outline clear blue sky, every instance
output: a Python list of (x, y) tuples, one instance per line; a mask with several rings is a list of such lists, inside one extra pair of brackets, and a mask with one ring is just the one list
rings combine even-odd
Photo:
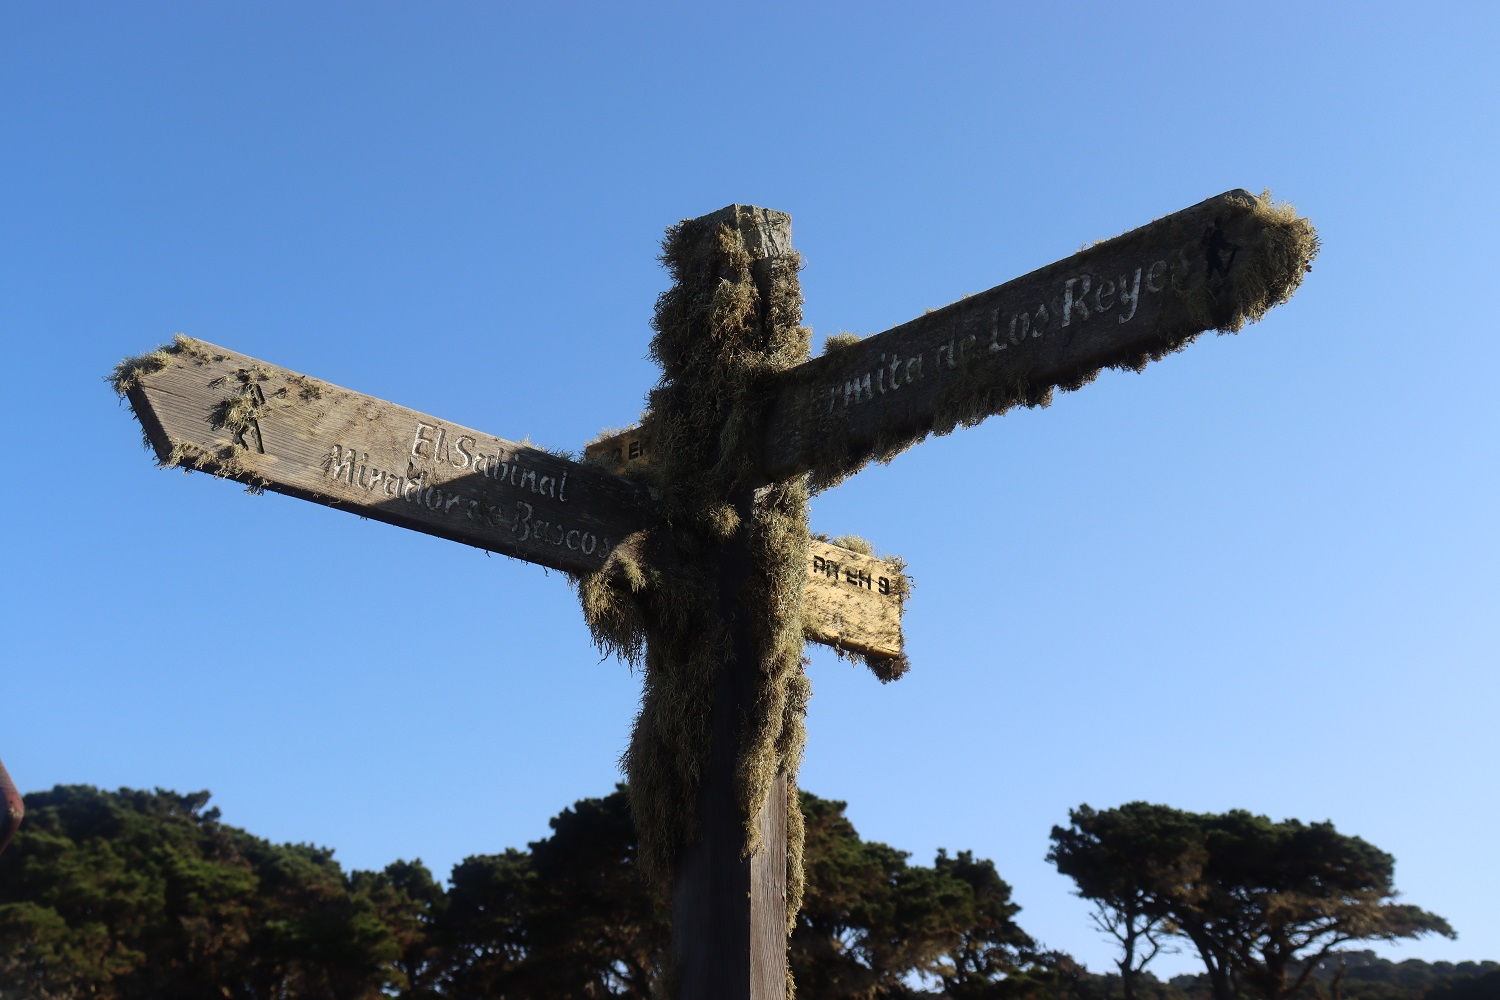
[(1332, 822), (1394, 854), (1404, 899), (1447, 916), (1462, 935), (1386, 951), (1431, 959), (1500, 958), (1496, 703), (1500, 617), (1495, 316), (1498, 8), (1492, 4), (951, 4), (627, 5), (15, 2), (0, 12), (0, 190), (5, 201), (0, 316), (11, 358), (1, 405), (12, 451), (0, 503), (7, 528), (0, 756), (27, 791), (62, 783), (212, 790), (228, 821), (273, 839), (329, 844), (350, 868), (418, 856), (443, 875), (460, 858), (538, 839), (561, 807), (614, 787), (640, 679), (594, 653), (565, 579), (537, 568), (294, 500), (155, 469), (102, 378), (119, 360), (181, 332), (502, 436), (568, 449), (634, 418), (656, 373), (645, 356), (663, 226), (738, 201), (791, 212), (815, 334), (876, 332), (1229, 188), (1273, 189), (1317, 224), (1325, 247), (1298, 297), (1237, 337), (1209, 337), (1139, 374), (1113, 373), (1053, 404), (930, 442), (816, 500), (815, 529), (859, 533), (909, 560), (918, 585), (906, 622), (913, 672), (888, 688), (815, 647), (805, 788), (847, 802), (860, 832), (930, 860), (939, 845), (995, 859), (1032, 934), (1102, 970), (1113, 954), (1043, 854), (1070, 806), (1137, 800)]

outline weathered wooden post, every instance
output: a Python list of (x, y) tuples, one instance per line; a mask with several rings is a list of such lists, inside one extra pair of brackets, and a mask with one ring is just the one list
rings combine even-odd
[[(666, 372), (652, 398), (653, 428), (673, 442), (656, 466), (665, 472), (663, 487), (705, 536), (698, 543), (715, 554), (710, 582), (713, 602), (702, 610), (718, 622), (705, 634), (691, 621), (663, 615), (648, 630), (648, 669), (674, 677), (674, 690), (659, 698), (649, 691), (629, 760), (634, 797), (665, 796), (665, 801), (645, 803), (637, 813), (665, 818), (669, 809), (696, 813), (696, 827), (643, 831), (642, 838), (665, 841), (646, 849), (672, 853), (674, 952), (678, 993), (685, 998), (778, 998), (786, 995), (788, 817), (796, 812), (794, 796), (806, 693), (801, 663), (802, 569), (807, 560), (805, 476), (763, 487), (754, 435), (773, 375), (807, 359), (810, 335), (800, 324), (799, 261), (791, 248), (790, 217), (763, 209), (733, 206), (680, 226), (670, 234), (664, 251), (678, 282), (659, 302), (653, 350)], [(708, 746), (695, 748), (696, 720), (680, 717), (681, 673), (711, 667)], [(702, 767), (699, 788), (658, 781), (655, 768)], [(789, 846), (800, 855), (800, 821)], [(688, 663), (664, 665), (663, 656), (685, 656)], [(657, 758), (658, 749), (678, 756), (676, 762)]]

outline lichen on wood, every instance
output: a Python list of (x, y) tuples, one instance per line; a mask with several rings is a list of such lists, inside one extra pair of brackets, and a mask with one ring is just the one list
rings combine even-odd
[(827, 354), (832, 353), (852, 347), (862, 339), (860, 335), (850, 332), (843, 331), (825, 337), (823, 353)]
[(124, 397), (137, 386), (143, 377), (163, 370), (179, 358), (202, 362), (208, 361), (209, 357), (201, 343), (178, 332), (171, 342), (143, 355), (124, 359), (117, 364), (107, 379), (119, 396)]
[(862, 536), (851, 534), (846, 534), (837, 537), (817, 536), (831, 544), (867, 556), (874, 556), (875, 552), (874, 545)]
[[(106, 378), (121, 400), (127, 400), (131, 392), (139, 387), (143, 378), (162, 371), (180, 359), (197, 364), (207, 363), (213, 359), (202, 343), (177, 332), (172, 341), (144, 354), (121, 360)], [(166, 456), (159, 456), (158, 465), (162, 468), (177, 466), (206, 470), (215, 465), (238, 468), (238, 455), (212, 456), (195, 447), (189, 456), (187, 446), (179, 446)], [(141, 444), (149, 452), (158, 453), (143, 423), (140, 428)], [(247, 487), (253, 492), (261, 492), (260, 485), (252, 483)]]
[[(649, 398), (653, 459), (639, 470), (660, 492), (661, 523), (620, 545), (600, 571), (576, 581), (583, 610), (599, 649), (645, 667), (641, 704), (625, 759), (644, 870), (665, 882), (697, 833), (697, 796), (708, 762), (715, 687), (721, 669), (749, 671), (754, 692), (736, 725), (738, 736), (736, 779), (747, 856), (757, 849), (757, 812), (778, 772), (789, 777), (787, 848), (788, 922), (800, 907), (802, 834), (794, 784), (804, 740), (803, 722), (810, 690), (804, 671), (802, 593), (807, 566), (806, 487), (802, 477), (770, 486), (758, 486), (759, 431), (771, 376), (808, 358), (810, 334), (800, 323), (799, 257), (792, 253), (753, 257), (738, 226), (687, 221), (668, 230), (662, 256), (674, 283), (657, 301), (651, 353), (664, 372)], [(731, 615), (749, 628), (759, 662), (735, 665)], [(735, 551), (754, 568), (736, 586), (716, 572)]]
[[(268, 405), (268, 398), (260, 386), (271, 380), (271, 373), (262, 366), (253, 365), (235, 372), (235, 384), (214, 408), (210, 417), (211, 427), (230, 433), (231, 441), (211, 448), (189, 442), (176, 444), (164, 455), (159, 453), (158, 465), (162, 468), (180, 467), (185, 471), (199, 471), (242, 483), (248, 492), (259, 496), (269, 484), (245, 460), (249, 453), (244, 436), (253, 430), (258, 433), (257, 421), (263, 416)], [(121, 360), (107, 378), (118, 395), (128, 399), (144, 379), (182, 362), (204, 365), (223, 360), (225, 355), (212, 353), (208, 345), (178, 332), (171, 342), (145, 354)], [(322, 391), (313, 381), (297, 375), (289, 384), (274, 391), (269, 398), (283, 398), (295, 387), (302, 402), (318, 398)], [(142, 440), (147, 450), (157, 451), (142, 423)], [(209, 384), (216, 386), (227, 384), (228, 378), (220, 378)]]
[(1266, 236), (1264, 252), (1255, 258), (1248, 271), (1240, 271), (1235, 282), (1236, 309), (1216, 327), (1222, 333), (1236, 332), (1246, 324), (1257, 322), (1272, 308), (1289, 300), (1300, 286), (1320, 248), (1320, 241), (1314, 227), (1288, 202), (1275, 200), (1267, 188), (1247, 207), (1250, 213), (1265, 224)]
[[(1312, 224), (1269, 196), (1232, 191), (1088, 248), (1074, 256), (881, 333), (826, 352), (789, 378), (766, 432), (768, 471), (774, 476), (810, 468), (814, 492), (831, 487), (870, 461), (886, 462), (931, 434), (945, 434), (1020, 406), (1049, 406), (1055, 391), (1077, 390), (1108, 368), (1135, 370), (1181, 349), (1205, 331), (1236, 332), (1294, 294), (1320, 248)], [(1115, 295), (1116, 267), (1136, 271), (1131, 311), (1143, 313), (1128, 325), (1119, 311), (1107, 323), (1089, 322), (1089, 308), (1078, 308), (1080, 322), (1061, 335), (1075, 311), (1060, 294), (1076, 281), (1085, 294), (1090, 276)], [(872, 403), (870, 382), (888, 356), (907, 360), (904, 375)], [(1147, 268), (1152, 302), (1145, 306), (1139, 274)], [(1001, 331), (999, 314), (1008, 313), (1013, 328)], [(1033, 308), (1038, 328), (1026, 334)], [(1015, 319), (1027, 320), (1016, 339)], [(1170, 280), (1155, 268), (1169, 264)]]
[(209, 449), (188, 443), (176, 445), (165, 459), (158, 463), (161, 468), (181, 467), (185, 472), (192, 470), (205, 472), (220, 478), (229, 479), (242, 483), (246, 492), (255, 495), (263, 494), (268, 483), (243, 461), (248, 452), (244, 446), (232, 443)]

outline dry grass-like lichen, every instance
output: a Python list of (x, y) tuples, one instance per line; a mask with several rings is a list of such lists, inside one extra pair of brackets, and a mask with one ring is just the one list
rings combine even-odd
[(120, 361), (107, 378), (118, 395), (124, 397), (139, 384), (141, 377), (161, 371), (180, 358), (202, 363), (210, 360), (208, 353), (199, 342), (179, 333), (174, 336), (173, 341), (145, 354)]
[[(662, 524), (618, 546), (601, 570), (577, 581), (583, 611), (600, 650), (646, 666), (641, 705), (625, 760), (644, 871), (666, 881), (697, 832), (697, 796), (710, 753), (713, 697), (722, 669), (747, 672), (753, 691), (735, 724), (738, 742), (736, 784), (747, 854), (756, 850), (758, 809), (779, 772), (788, 775), (788, 920), (798, 911), (802, 889), (801, 825), (795, 790), (809, 689), (803, 669), (802, 591), (807, 566), (806, 487), (801, 479), (757, 489), (758, 429), (771, 375), (806, 359), (811, 335), (800, 324), (799, 260), (793, 254), (753, 260), (739, 227), (688, 222), (668, 230), (662, 257), (675, 282), (657, 303), (651, 352), (664, 374), (649, 398), (652, 461), (638, 468), (661, 492)], [(733, 662), (748, 649), (754, 662)]]
[(823, 354), (834, 353), (852, 346), (860, 342), (863, 338), (856, 334), (848, 332), (838, 332), (825, 338)]
[[(257, 365), (236, 374), (237, 387), (213, 409), (212, 427), (229, 431), (234, 440), (224, 445), (208, 448), (192, 443), (178, 443), (165, 454), (161, 454), (146, 432), (142, 420), (142, 442), (148, 451), (157, 452), (159, 467), (201, 471), (243, 483), (249, 493), (262, 494), (268, 484), (246, 461), (249, 451), (245, 445), (245, 434), (254, 428), (266, 405), (266, 397), (259, 387), (270, 375)], [(143, 379), (184, 361), (199, 365), (218, 360), (203, 343), (178, 333), (171, 342), (145, 354), (120, 361), (107, 379), (120, 397), (128, 399)], [(321, 391), (311, 380), (298, 376), (301, 399), (315, 398)], [(286, 395), (283, 387), (276, 395)]]
[(242, 483), (250, 494), (261, 495), (269, 483), (244, 462), (244, 458), (248, 453), (247, 449), (237, 444), (230, 444), (207, 450), (191, 444), (178, 444), (159, 465), (163, 468), (181, 467), (184, 471), (195, 470)]

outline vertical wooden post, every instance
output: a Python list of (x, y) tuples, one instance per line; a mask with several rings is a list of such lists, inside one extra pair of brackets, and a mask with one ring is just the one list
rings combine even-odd
[[(726, 558), (719, 571), (721, 611), (731, 623), (732, 662), (723, 664), (717, 679), (712, 720), (710, 757), (699, 795), (700, 838), (683, 858), (674, 881), (673, 924), (680, 1000), (781, 1000), (786, 994), (786, 774), (779, 774), (759, 812), (760, 850), (745, 858), (745, 825), (740, 810), (736, 779), (740, 737), (739, 722), (754, 694), (752, 673), (762, 653), (743, 618), (748, 610), (734, 600), (752, 568), (747, 558)], [(741, 512), (747, 523), (750, 511)]]
[[(772, 608), (746, 608), (743, 597), (746, 583), (758, 568), (743, 533), (725, 549), (716, 574), (718, 613), (729, 629), (728, 655), (717, 674), (712, 712), (709, 760), (698, 793), (699, 838), (682, 856), (674, 878), (673, 947), (679, 1000), (785, 1000), (787, 963), (786, 895), (788, 774), (778, 773), (757, 813), (761, 847), (746, 857), (745, 820), (741, 812), (737, 781), (742, 719), (748, 714), (756, 694), (755, 672), (768, 654), (760, 637), (766, 630), (752, 628), (750, 617), (778, 613)], [(751, 255), (757, 280), (766, 275), (765, 261), (790, 251), (790, 219), (781, 213), (733, 206), (694, 221), (694, 225), (737, 225)], [(742, 525), (754, 524), (755, 490), (746, 488), (727, 498)]]

